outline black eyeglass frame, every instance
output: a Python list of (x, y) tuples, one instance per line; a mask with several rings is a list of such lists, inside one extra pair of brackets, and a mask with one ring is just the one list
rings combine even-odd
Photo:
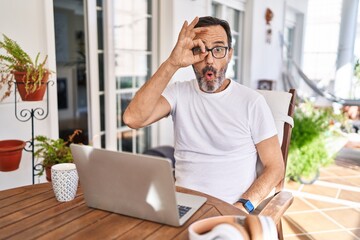
[[(224, 58), (227, 54), (227, 53), (230, 48), (231, 47), (225, 46), (216, 46), (212, 48), (206, 48), (205, 47), (206, 51), (210, 51), (212, 55), (215, 59), (220, 59)], [(214, 54), (213, 50), (215, 49), (218, 48), (225, 49), (225, 51), (224, 56), (220, 57), (216, 57)], [(197, 55), (201, 53), (201, 48), (199, 47), (195, 47), (192, 49), (193, 55)]]

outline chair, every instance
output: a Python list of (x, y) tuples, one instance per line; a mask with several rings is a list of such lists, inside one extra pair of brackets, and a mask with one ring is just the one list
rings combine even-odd
[(172, 167), (175, 168), (175, 162), (174, 151), (174, 147), (170, 146), (167, 146), (163, 145), (165, 146), (160, 146), (148, 149), (143, 152), (143, 154), (162, 157), (169, 159), (172, 163)]
[[(295, 108), (296, 90), (291, 88), (289, 92), (284, 92), (264, 90), (258, 90), (265, 98), (271, 110), (277, 127), (279, 140), (284, 161), (285, 168), (286, 170), (286, 166), (293, 122), (293, 116)], [(285, 171), (284, 173), (284, 177), (275, 188), (275, 193), (263, 201), (254, 212), (258, 215), (269, 216), (273, 219), (277, 226), (278, 236), (280, 240), (283, 240), (282, 225), (281, 218), (287, 209), (289, 208), (293, 201), (293, 197), (290, 192), (282, 191), (284, 186), (285, 178)], [(166, 157), (172, 160), (173, 165), (175, 161), (173, 155), (173, 148), (168, 146), (161, 146), (156, 148), (145, 151), (144, 154)], [(261, 172), (261, 165), (259, 170)]]
[[(296, 89), (290, 89), (289, 93), (285, 92), (270, 91), (262, 90), (258, 90), (265, 98), (273, 114), (277, 129), (278, 130), (279, 140), (286, 170), (286, 167), (293, 123), (293, 118), (295, 107), (296, 93)], [(283, 190), (285, 179), (285, 171), (283, 178), (276, 187), (274, 195), (264, 200), (256, 209), (256, 214), (272, 217), (277, 226), (278, 236), (280, 240), (283, 240), (283, 236), (281, 218), (285, 212), (293, 202), (293, 198), (292, 194)]]

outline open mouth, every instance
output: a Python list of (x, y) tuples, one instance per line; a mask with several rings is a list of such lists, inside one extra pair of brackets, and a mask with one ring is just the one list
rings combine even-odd
[(205, 74), (206, 81), (207, 80), (212, 80), (214, 77), (215, 76), (213, 72), (211, 71), (207, 71)]

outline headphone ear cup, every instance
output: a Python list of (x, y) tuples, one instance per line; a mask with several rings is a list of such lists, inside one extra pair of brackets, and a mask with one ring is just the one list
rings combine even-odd
[(221, 223), (214, 227), (212, 230), (205, 234), (202, 234), (200, 239), (203, 240), (219, 239), (226, 240), (249, 240), (248, 236), (245, 230), (242, 226), (235, 226), (238, 224), (225, 223)]
[(263, 231), (264, 239), (265, 240), (273, 240), (278, 239), (278, 235), (277, 231), (276, 226), (272, 218), (267, 216), (259, 216), (259, 219), (261, 223)]
[(251, 240), (276, 240), (278, 239), (276, 227), (274, 222), (271, 217), (263, 216), (258, 216), (250, 215), (246, 217), (245, 222), (245, 228), (248, 230), (250, 237)]
[(258, 217), (259, 216), (249, 215), (248, 215), (245, 220), (245, 224), (244, 225), (248, 232), (251, 240), (263, 240), (263, 231), (261, 223)]

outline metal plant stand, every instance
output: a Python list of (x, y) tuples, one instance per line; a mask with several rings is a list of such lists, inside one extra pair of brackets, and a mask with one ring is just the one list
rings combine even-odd
[(34, 119), (41, 120), (43, 120), (47, 118), (49, 111), (49, 97), (48, 99), (49, 93), (49, 83), (54, 84), (51, 80), (47, 82), (46, 97), (46, 109), (40, 108), (40, 107), (28, 109), (24, 109), (18, 110), (17, 101), (17, 84), (23, 84), (21, 83), (15, 83), (15, 115), (18, 120), (22, 122), (26, 122), (30, 120), (31, 120), (31, 140), (27, 141), (24, 150), (32, 153), (32, 184), (36, 183), (35, 182), (35, 176), (39, 176), (42, 171), (42, 165), (40, 164), (35, 165), (35, 159), (34, 152), (35, 154), (34, 132)]

